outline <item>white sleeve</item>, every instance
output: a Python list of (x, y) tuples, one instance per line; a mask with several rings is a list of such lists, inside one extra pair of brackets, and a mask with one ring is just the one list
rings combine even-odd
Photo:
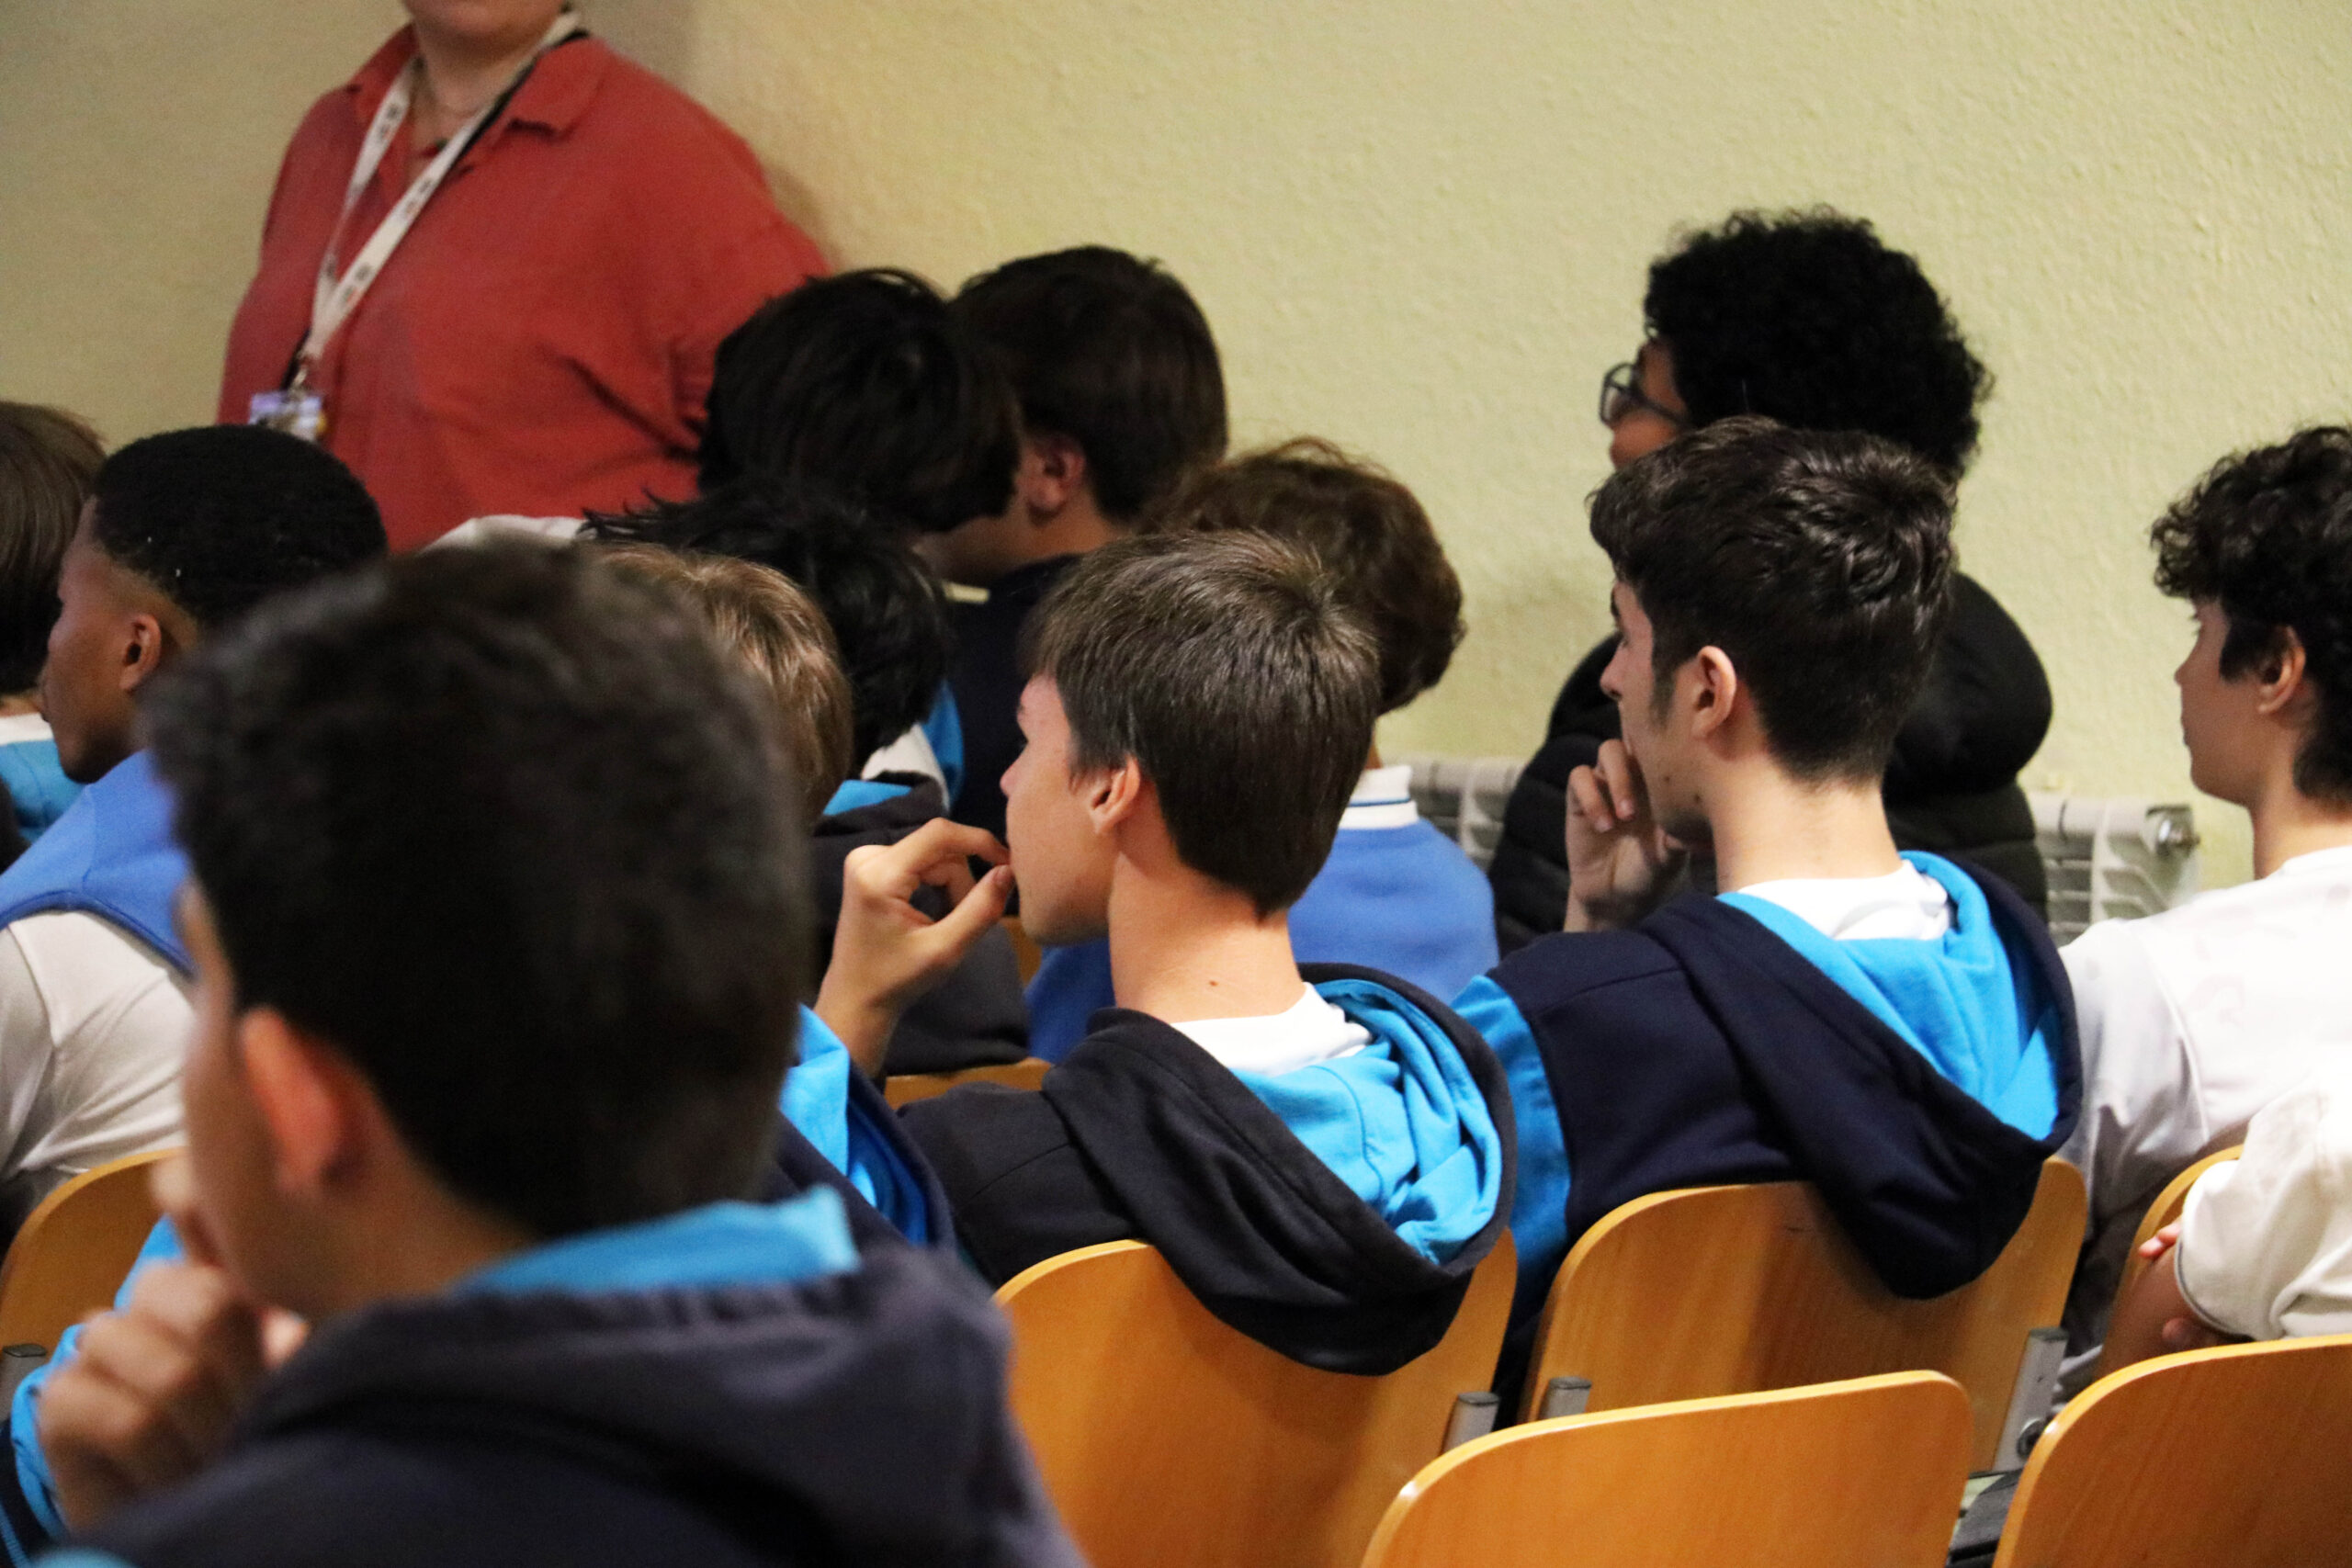
[(2191, 1189), (2184, 1213), (2176, 1264), (2183, 1296), (2214, 1327), (2256, 1339), (2352, 1331), (2352, 1076), (2318, 1077), (2276, 1100), (2253, 1119), (2242, 1158), (2213, 1167)]
[(2187, 1039), (2175, 1002), (2132, 920), (2096, 924), (2062, 952), (2075, 997), (2082, 1054), (2083, 1094), (2080, 1118), (2062, 1154), (2083, 1173), (2088, 1190), (2091, 1227), (2095, 1234), (2109, 1222), (2143, 1208), (2171, 1178), (2199, 1157), (2210, 1134)]
[(17, 939), (17, 926), (0, 927), (0, 1180), (16, 1174), (22, 1168), (20, 1143), (32, 1118), (40, 1089), (49, 1073), (55, 1048), (47, 1005)]
[(181, 981), (158, 953), (107, 920), (83, 913), (57, 912), (29, 916), (6, 928), (48, 1019), (48, 1045), (37, 1079), (19, 1088), (15, 1068), (0, 1073), (0, 1092), (13, 1091), (22, 1109), (0, 1178), (32, 1169), (77, 1173), (116, 1158), (177, 1142), (180, 1127), (178, 1081), (193, 1016)]

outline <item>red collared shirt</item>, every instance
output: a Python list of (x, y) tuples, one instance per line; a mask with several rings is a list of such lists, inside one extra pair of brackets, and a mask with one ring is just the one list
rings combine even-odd
[[(756, 159), (743, 141), (686, 96), (591, 38), (549, 50), (506, 109), (456, 165), (311, 375), (328, 413), (325, 445), (351, 467), (378, 500), (394, 549), (420, 547), (471, 515), (572, 515), (689, 493), (717, 344), (762, 302), (824, 269), (815, 245), (775, 209)], [(264, 229), (260, 265), (232, 328), (218, 417), (243, 423), (254, 393), (279, 387), (308, 329), (314, 282), (369, 121), (416, 46), (404, 28), (348, 84), (320, 99), (301, 123), (285, 157)], [(347, 263), (404, 189), (413, 169), (405, 127), (359, 201), (338, 250)]]

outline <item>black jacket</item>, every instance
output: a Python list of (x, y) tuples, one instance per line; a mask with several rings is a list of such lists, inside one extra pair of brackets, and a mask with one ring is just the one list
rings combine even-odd
[(857, 1272), (794, 1285), (614, 1292), (447, 1295), (371, 1307), (326, 1326), (264, 1388), (221, 1461), (187, 1485), (122, 1510), (81, 1543), (145, 1568), (500, 1568), (809, 1563), (1076, 1565), (1004, 1407), (1004, 1327), (981, 1292), (948, 1259), (894, 1246), (868, 1253)]
[[(887, 1050), (886, 1071), (893, 1074), (949, 1072), (970, 1066), (1013, 1062), (1028, 1055), (1028, 1017), (1016, 955), (1002, 931), (987, 932), (943, 983), (905, 1010)], [(812, 837), (811, 864), (819, 932), (818, 973), (828, 964), (843, 895), (844, 863), (851, 851), (863, 845), (897, 843), (944, 811), (936, 784), (918, 775), (892, 774), (888, 781), (909, 785), (907, 794), (820, 819)], [(923, 889), (916, 901), (935, 918), (946, 912), (944, 898), (935, 889)]]
[[(2056, 1006), (2061, 1030), (2052, 1047), (2058, 1108), (2052, 1127), (2039, 1140), (2015, 1129), (1937, 1071), (1924, 1055), (1755, 917), (1715, 897), (1679, 897), (1630, 931), (1549, 936), (1506, 959), (1491, 975), (1523, 1019), (1556, 1111), (1566, 1155), (1566, 1247), (1620, 1205), (1653, 1192), (1699, 1186), (1791, 1180), (1811, 1181), (1874, 1271), (1894, 1293), (1925, 1299), (1968, 1283), (1994, 1261), (2030, 1210), (2042, 1165), (2072, 1134), (2081, 1098), (2078, 1035), (2068, 976), (2039, 916), (1996, 878), (1975, 874), (1996, 926), (2026, 958), (2019, 982)], [(1506, 1350), (1506, 1371), (1521, 1366), (1542, 1296), (1522, 1292)], [(1507, 1055), (1521, 1043), (1497, 1040)]]
[(1451, 1325), (1473, 1271), (1509, 1224), (1511, 1107), (1499, 1065), (1482, 1039), (1442, 1004), (1396, 978), (1347, 965), (1303, 964), (1307, 981), (1367, 978), (1412, 1004), (1445, 1032), (1476, 1081), (1504, 1143), (1503, 1195), (1490, 1222), (1447, 1264), (1433, 1263), (1406, 1243), (1239, 1080), (1183, 1033), (1148, 1015), (1114, 1008), (1096, 1014), (1091, 1031), (1033, 1093), (974, 1085), (908, 1107), (900, 1113), (946, 1186), (966, 1254), (993, 1284), (1069, 1249), (1134, 1238), (1157, 1247), (1189, 1289), (1221, 1320), (1295, 1360), (1327, 1370), (1372, 1374), (1391, 1371), (1432, 1348)]
[[(2052, 719), (2052, 694), (2038, 658), (2023, 633), (1986, 590), (1965, 576), (1955, 576), (1952, 615), (1926, 688), (1899, 734), (1883, 788), (1889, 821), (1899, 847), (1962, 856), (2003, 879), (2040, 913), (2046, 909), (2047, 888), (2030, 810), (2016, 777), (2039, 749)], [(1587, 655), (1566, 680), (1550, 716), (1546, 741), (1522, 773), (1507, 806), (1503, 831), (1487, 873), (1495, 894), (1498, 943), (1504, 954), (1563, 926), (1567, 898), (1565, 829), (1567, 777), (1576, 767), (1591, 763), (1602, 741), (1621, 735), (1615, 706), (1600, 691), (1599, 681), (1617, 645), (1613, 636)]]
[(948, 813), (956, 821), (985, 829), (1001, 839), (1005, 830), (1005, 802), (1000, 780), (1023, 747), (1016, 718), (1023, 681), (1019, 656), (1021, 637), (1031, 613), (1079, 558), (1075, 554), (1031, 563), (1009, 573), (990, 587), (985, 603), (954, 603), (950, 615), (956, 644), (948, 674), (964, 744), (964, 780)]

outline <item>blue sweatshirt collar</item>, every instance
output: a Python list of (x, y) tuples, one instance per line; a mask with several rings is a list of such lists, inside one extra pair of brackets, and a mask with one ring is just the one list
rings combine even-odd
[(726, 1201), (653, 1220), (567, 1237), (528, 1249), (476, 1272), (455, 1288), (461, 1292), (528, 1293), (542, 1292), (589, 1293), (784, 1284), (855, 1269), (858, 1260), (840, 1197), (830, 1189), (818, 1188), (774, 1205)]
[(172, 838), (172, 801), (145, 751), (129, 757), (87, 788), (30, 849), (0, 876), (0, 925), (43, 911), (78, 911), (101, 917), (132, 933), (186, 975), (193, 967), (174, 924), (174, 901), (187, 874), (187, 861)]

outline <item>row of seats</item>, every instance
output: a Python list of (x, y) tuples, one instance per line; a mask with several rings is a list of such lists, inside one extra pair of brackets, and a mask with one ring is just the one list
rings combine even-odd
[[(2352, 1441), (2352, 1337), (2236, 1347), (2145, 1363), (2103, 1381), (2041, 1431), (2055, 1356), (2051, 1336), (2083, 1226), (2083, 1185), (2071, 1167), (2050, 1162), (2029, 1219), (1992, 1269), (1969, 1287), (1929, 1302), (1902, 1301), (1880, 1286), (1809, 1188), (1789, 1183), (1656, 1193), (1618, 1209), (1580, 1241), (1555, 1280), (1520, 1414), (1532, 1419), (1493, 1434), (1489, 1380), (1509, 1313), (1516, 1261), (1508, 1239), (1483, 1263), (1441, 1345), (1386, 1378), (1325, 1372), (1288, 1359), (1226, 1326), (1194, 1300), (1153, 1248), (1129, 1241), (1085, 1248), (1033, 1267), (998, 1292), (1015, 1340), (1009, 1398), (1067, 1526), (1096, 1568), (1158, 1565), (1424, 1568), (1476, 1562), (1923, 1565), (1942, 1561), (1967, 1472), (2025, 1467), (1999, 1563), (2311, 1563), (2352, 1557), (2352, 1493), (2338, 1483)], [(0, 1269), (0, 1342), (20, 1358), (108, 1300), (154, 1219), (145, 1155), (102, 1168), (62, 1187), (28, 1222)], [(2199, 1165), (2152, 1206), (2142, 1235), (2176, 1218)], [(894, 1081), (901, 1100), (939, 1086)]]

